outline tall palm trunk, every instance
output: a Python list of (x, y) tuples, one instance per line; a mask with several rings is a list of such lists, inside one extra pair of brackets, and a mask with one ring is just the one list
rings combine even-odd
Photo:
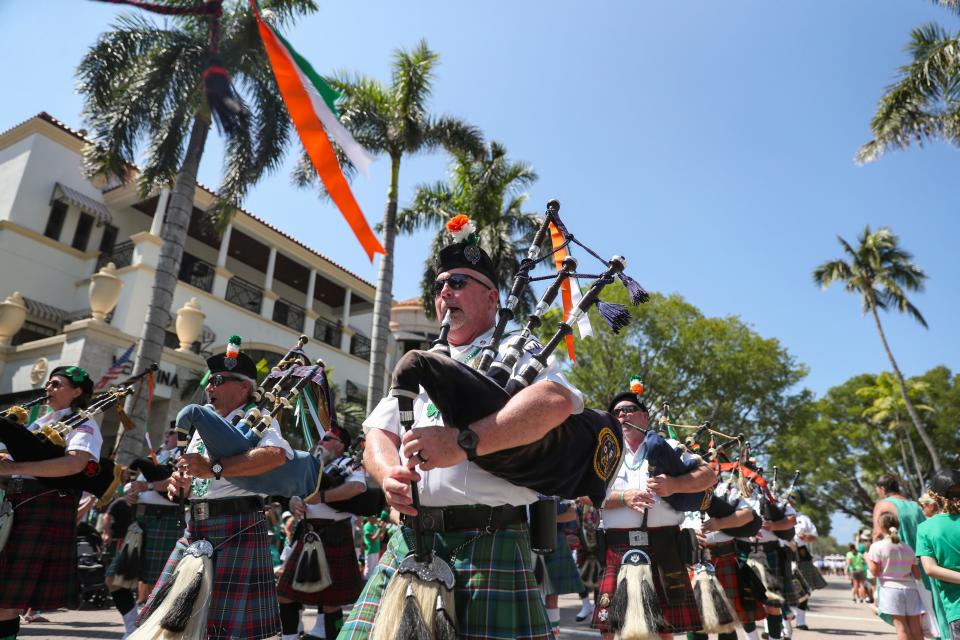
[(895, 360), (886, 338), (874, 301), (868, 298), (869, 307), (874, 319), (885, 350), (887, 354), (899, 385), (908, 414), (930, 455), (934, 470), (939, 470), (941, 466), (940, 457), (932, 440), (922, 423), (918, 414), (909, 397), (905, 380)]
[[(908, 433), (898, 434), (897, 438), (901, 454), (904, 472), (904, 478), (913, 497), (918, 497), (920, 493), (919, 487), (923, 480), (916, 476), (911, 469), (907, 455), (904, 439), (909, 437)], [(897, 432), (901, 430), (896, 429)]]
[(383, 242), (385, 252), (382, 256), (378, 274), (373, 313), (370, 362), (368, 377), (368, 394), (366, 406), (367, 414), (371, 413), (384, 394), (384, 374), (387, 343), (389, 335), (389, 322), (392, 305), (392, 286), (394, 266), (394, 248), (396, 233), (396, 218), (398, 206), (398, 182), (401, 156), (391, 155), (391, 179), (383, 222), (384, 235)]
[[(171, 308), (192, 210), (198, 171), (210, 125), (207, 120), (197, 116), (193, 123), (184, 160), (176, 179), (162, 226), (161, 234), (163, 240), (150, 300), (134, 363), (134, 373), (139, 372), (151, 363), (161, 361), (166, 331), (172, 317)], [(146, 450), (144, 435), (146, 428), (146, 394), (138, 394), (127, 401), (126, 410), (133, 419), (137, 427), (122, 438), (116, 458), (120, 464), (127, 465), (135, 458), (143, 455)], [(160, 211), (155, 215), (165, 215)]]
[(911, 437), (910, 436), (909, 431), (906, 425), (904, 425), (904, 430), (906, 442), (911, 455), (915, 470), (920, 486), (918, 495), (923, 492), (924, 481), (923, 483), (924, 475), (923, 469), (920, 463)]

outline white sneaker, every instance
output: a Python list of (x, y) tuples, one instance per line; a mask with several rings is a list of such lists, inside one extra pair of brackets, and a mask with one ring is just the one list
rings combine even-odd
[(581, 622), (588, 619), (592, 617), (594, 612), (594, 605), (588, 601), (583, 603), (581, 608), (576, 617), (576, 622)]

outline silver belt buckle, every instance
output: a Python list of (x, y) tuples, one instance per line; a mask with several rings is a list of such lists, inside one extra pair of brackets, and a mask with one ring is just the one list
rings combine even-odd
[(632, 530), (628, 532), (628, 541), (630, 546), (648, 546), (649, 542), (648, 534), (646, 531)]
[(199, 521), (205, 520), (209, 518), (209, 502), (199, 502), (194, 504), (193, 513), (194, 518)]
[(23, 487), (24, 483), (23, 478), (19, 477), (10, 478), (7, 485), (6, 492), (11, 495), (15, 495), (19, 494), (23, 492)]

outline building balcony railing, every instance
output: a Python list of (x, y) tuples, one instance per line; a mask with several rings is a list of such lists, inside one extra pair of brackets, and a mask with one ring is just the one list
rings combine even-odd
[(351, 339), (350, 352), (353, 355), (369, 361), (370, 356), (371, 342), (369, 338), (356, 334)]
[(273, 311), (273, 320), (290, 328), (298, 332), (303, 331), (305, 315), (304, 309), (284, 299), (276, 299)]
[(322, 317), (317, 317), (314, 329), (314, 337), (315, 339), (339, 349), (341, 347), (342, 333), (342, 323), (339, 321), (334, 322)]
[(215, 273), (215, 269), (214, 265), (192, 255), (187, 253), (183, 253), (178, 279), (204, 291), (211, 293), (213, 288)]
[(365, 406), (367, 401), (368, 390), (347, 379), (344, 388), (344, 398), (346, 402), (359, 404)]
[(125, 241), (114, 245), (112, 251), (108, 252), (101, 252), (94, 269), (94, 273), (98, 272), (101, 268), (107, 265), (108, 263), (113, 262), (118, 269), (132, 265), (134, 246), (134, 242), (130, 241)]
[(263, 290), (255, 285), (239, 277), (235, 276), (228, 281), (225, 297), (227, 301), (257, 314), (260, 314), (262, 305), (263, 295)]

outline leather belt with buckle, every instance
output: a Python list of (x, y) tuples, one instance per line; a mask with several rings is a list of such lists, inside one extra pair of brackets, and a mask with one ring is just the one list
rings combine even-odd
[(179, 506), (174, 504), (168, 505), (146, 504), (138, 504), (136, 507), (136, 517), (143, 517), (147, 516), (154, 517), (173, 517), (178, 516), (181, 512)]
[(262, 512), (264, 508), (264, 503), (262, 498), (258, 496), (244, 496), (240, 497), (198, 501), (190, 502), (190, 512), (193, 519), (199, 521), (222, 516)]
[(7, 480), (6, 495), (18, 495), (24, 493), (37, 493), (49, 490), (50, 487), (35, 479), (19, 477), (14, 477)]
[[(428, 507), (420, 505), (418, 517), (424, 528), (429, 531), (438, 532), (447, 532), (489, 528), (492, 531), (506, 526), (525, 523), (527, 519), (526, 507), (506, 505), (493, 507), (484, 505), (476, 505), (441, 507)], [(413, 527), (414, 518), (405, 516), (404, 521)]]

